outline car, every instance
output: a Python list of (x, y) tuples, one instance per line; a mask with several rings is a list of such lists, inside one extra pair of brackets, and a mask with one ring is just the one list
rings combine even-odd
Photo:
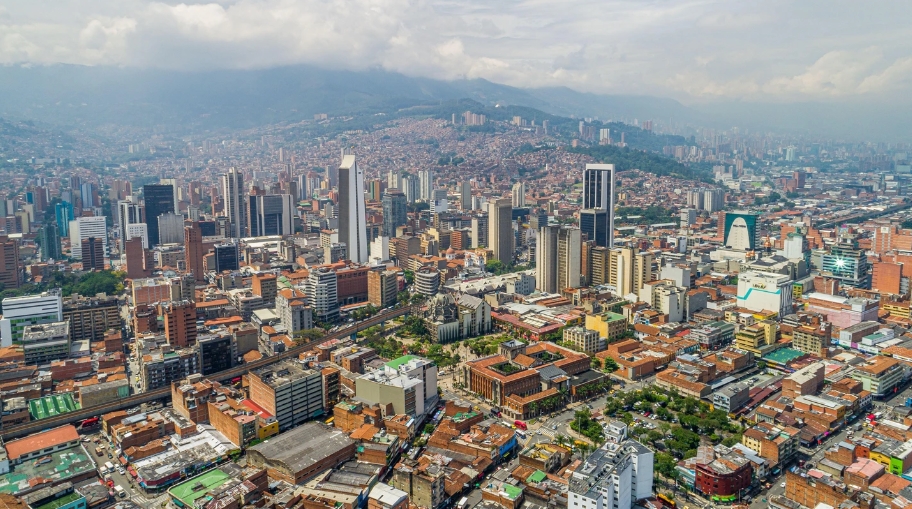
[(781, 488), (785, 488), (786, 487), (786, 483), (784, 480), (780, 485)]
[(125, 469), (122, 467), (118, 467), (117, 470), (120, 475), (125, 475), (126, 473)]
[(553, 430), (557, 430), (557, 425), (555, 424), (556, 425), (552, 425), (551, 428)]

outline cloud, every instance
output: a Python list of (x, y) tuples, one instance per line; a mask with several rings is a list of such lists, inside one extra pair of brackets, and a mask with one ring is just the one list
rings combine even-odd
[(33, 2), (0, 2), (0, 64), (54, 64), (112, 65), (180, 69), (242, 69), (307, 64), (355, 70), (379, 67), (407, 74), (445, 79), (482, 78), (522, 87), (563, 85), (589, 92), (668, 95), (685, 100), (717, 98), (796, 100), (801, 99), (836, 99), (857, 95), (885, 94), (894, 97), (906, 96), (912, 83), (912, 39), (906, 36), (905, 20), (912, 14), (912, 2), (890, 2), (871, 4), (810, 0), (797, 4), (776, 0), (747, 3), (718, 0), (474, 0), (225, 0), (221, 1), (113, 0), (59, 0), (51, 10)]

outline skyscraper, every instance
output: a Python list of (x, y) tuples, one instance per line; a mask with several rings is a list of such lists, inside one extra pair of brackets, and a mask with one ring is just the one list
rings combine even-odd
[(166, 213), (158, 216), (157, 220), (159, 233), (159, 240), (160, 244), (180, 244), (183, 240), (183, 216), (173, 213)]
[(551, 293), (558, 293), (567, 288), (578, 288), (581, 284), (581, 231), (576, 228), (553, 226), (545, 226), (540, 229), (536, 249), (536, 287), (541, 291)]
[(125, 241), (129, 239), (127, 232), (128, 225), (139, 223), (144, 223), (144, 209), (137, 203), (133, 202), (132, 197), (128, 197), (127, 199), (118, 201), (118, 217), (119, 233), (122, 248)]
[(205, 274), (203, 268), (203, 260), (205, 253), (203, 252), (202, 233), (198, 222), (195, 221), (188, 224), (184, 227), (184, 242), (185, 252), (186, 270), (192, 272), (196, 281), (201, 282), (205, 282)]
[(513, 208), (521, 208), (525, 207), (526, 203), (525, 197), (526, 191), (526, 187), (524, 182), (516, 182), (512, 187), (512, 204)]
[(461, 210), (466, 211), (472, 209), (472, 190), (470, 181), (462, 181), (460, 184), (460, 198)]
[(421, 170), (418, 172), (419, 188), (419, 199), (429, 201), (432, 199), (434, 186), (434, 174), (432, 170)]
[(383, 195), (382, 199), (383, 219), (383, 223), (381, 235), (387, 237), (396, 237), (396, 228), (407, 223), (407, 206), (405, 194), (397, 189), (388, 189)]
[(237, 244), (229, 243), (216, 245), (214, 249), (214, 253), (215, 271), (219, 273), (226, 270), (233, 271), (239, 269), (239, 254)]
[(69, 223), (69, 235), (72, 257), (77, 260), (83, 261), (82, 240), (90, 238), (101, 239), (103, 253), (107, 253), (107, 230), (105, 217), (101, 216), (95, 216), (93, 217), (79, 217)]
[(83, 238), (81, 242), (81, 251), (83, 270), (87, 271), (92, 270), (100, 271), (104, 270), (104, 244), (100, 238), (90, 237), (88, 238)]
[(402, 176), (400, 172), (396, 170), (391, 170), (388, 172), (387, 187), (390, 188), (401, 189), (401, 182)]
[[(606, 247), (612, 247), (614, 239), (615, 180), (615, 166), (611, 164), (587, 164), (584, 174), (584, 198), (583, 209), (590, 210), (599, 210), (607, 212), (607, 242)], [(597, 238), (590, 238), (598, 242)]]
[(225, 207), (225, 214), (227, 217), (230, 225), (229, 230), (230, 236), (236, 238), (244, 237), (246, 233), (247, 218), (246, 217), (245, 190), (243, 174), (235, 168), (231, 168), (228, 172), (220, 176), (221, 185)]
[(55, 223), (50, 223), (43, 226), (40, 230), (39, 237), (41, 245), (40, 258), (43, 261), (47, 261), (50, 259), (58, 260), (62, 258), (60, 238), (58, 227)]
[(174, 195), (173, 185), (161, 185), (149, 184), (142, 187), (143, 191), (145, 210), (145, 221), (147, 225), (150, 247), (160, 244), (159, 235), (159, 228), (158, 217), (163, 214), (175, 212)]
[[(0, 236), (0, 284), (2, 284), (4, 289), (11, 289), (20, 288), (22, 281), (22, 267), (19, 256), (19, 240), (5, 236)], [(3, 315), (6, 316), (6, 310)]]
[(363, 172), (358, 167), (354, 155), (345, 155), (339, 168), (339, 200), (340, 204), (339, 223), (339, 241), (346, 243), (350, 260), (356, 263), (366, 263), (368, 259), (368, 249), (367, 232), (365, 223), (366, 215), (364, 196), (364, 179)]
[(609, 229), (609, 214), (607, 210), (585, 209), (580, 210), (580, 227), (583, 233), (587, 235), (587, 239), (593, 241), (596, 246), (607, 247), (609, 246), (608, 242), (611, 237)]
[[(56, 221), (59, 228), (59, 232), (61, 236), (69, 236), (69, 222), (75, 218), (74, 209), (72, 203), (65, 201), (55, 204), (55, 211)], [(5, 200), (3, 200), (3, 205), (5, 205)]]
[(272, 235), (290, 235), (294, 233), (294, 207), (291, 195), (286, 194), (274, 195), (248, 195), (248, 235), (252, 237)]
[(493, 251), (493, 258), (501, 261), (506, 265), (512, 264), (513, 260), (514, 242), (514, 236), (512, 226), (512, 201), (509, 197), (490, 201), (488, 204), (488, 248)]
[(407, 203), (415, 203), (419, 199), (418, 184), (418, 180), (412, 176), (403, 176), (400, 181), (402, 187), (398, 188), (405, 194)]

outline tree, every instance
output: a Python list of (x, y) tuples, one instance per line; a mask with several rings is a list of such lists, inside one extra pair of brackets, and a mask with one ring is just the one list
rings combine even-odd
[(408, 291), (402, 291), (397, 294), (397, 300), (400, 305), (404, 305), (409, 303), (410, 295)]
[(435, 428), (434, 424), (430, 423), (429, 423), (425, 425), (424, 429), (424, 433), (428, 434), (432, 434), (433, 433)]
[(608, 372), (613, 372), (617, 371), (620, 367), (614, 359), (610, 357), (605, 357), (604, 362), (604, 370)]
[(298, 331), (294, 333), (294, 341), (296, 345), (300, 345), (308, 343), (315, 340), (321, 339), (325, 335), (325, 331), (321, 329), (313, 328), (311, 329), (305, 329)]
[(677, 463), (674, 457), (666, 453), (660, 452), (655, 455), (655, 470), (668, 479), (677, 479), (678, 475), (676, 468)]

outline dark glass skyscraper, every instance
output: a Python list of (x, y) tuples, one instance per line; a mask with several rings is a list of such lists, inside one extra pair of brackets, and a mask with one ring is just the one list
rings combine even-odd
[(173, 185), (150, 184), (143, 186), (143, 192), (145, 208), (145, 216), (147, 227), (149, 247), (160, 244), (159, 233), (158, 217), (163, 214), (175, 212), (174, 195), (174, 189)]
[(604, 210), (585, 209), (580, 211), (580, 228), (583, 234), (587, 235), (588, 240), (594, 241), (596, 246), (609, 247), (609, 240), (611, 237), (609, 230), (609, 216), (608, 211)]
[[(601, 246), (613, 248), (614, 231), (615, 185), (615, 168), (613, 164), (587, 164), (584, 174), (584, 183), (583, 210), (605, 211), (607, 215), (607, 237), (606, 244), (596, 243)], [(589, 238), (597, 241), (595, 237)], [(583, 228), (583, 232), (589, 233)], [(594, 217), (596, 222), (598, 218)]]
[(387, 237), (391, 238), (396, 236), (396, 228), (407, 224), (407, 204), (405, 194), (397, 189), (389, 189), (382, 195), (383, 225), (381, 235)]
[(41, 228), (39, 236), (39, 241), (41, 245), (40, 258), (43, 262), (51, 259), (58, 260), (62, 259), (60, 236), (57, 225), (53, 223), (49, 223)]
[(239, 269), (239, 259), (238, 246), (235, 244), (228, 243), (230, 244), (224, 244), (216, 245), (214, 250), (215, 264), (215, 271), (219, 273), (226, 270), (234, 271)]

